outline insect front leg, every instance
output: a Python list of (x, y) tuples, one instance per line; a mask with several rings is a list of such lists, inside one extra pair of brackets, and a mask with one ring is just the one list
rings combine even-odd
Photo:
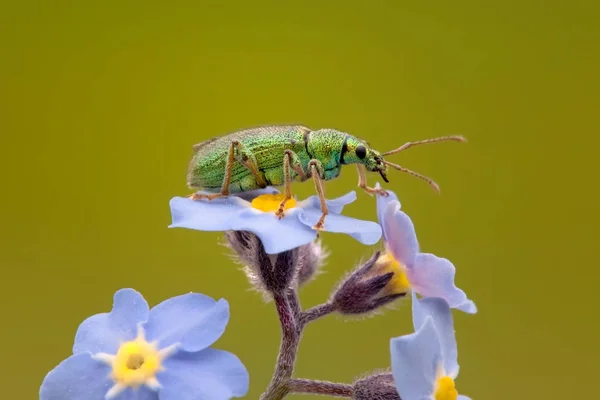
[(358, 186), (364, 190), (364, 191), (370, 195), (375, 194), (383, 195), (384, 196), (388, 196), (388, 193), (382, 188), (372, 188), (367, 185), (367, 181), (366, 170), (365, 166), (362, 164), (356, 164), (358, 172), (359, 178)]
[(320, 218), (317, 223), (313, 227), (313, 229), (318, 230), (322, 230), (324, 225), (324, 221), (326, 216), (328, 212), (323, 185), (322, 177), (324, 173), (324, 170), (321, 162), (317, 159), (313, 159), (308, 163), (308, 168), (315, 185), (315, 188), (317, 192), (320, 202), (322, 214)]
[(205, 198), (209, 200), (230, 195), (229, 191), (234, 163), (237, 161), (250, 171), (254, 177), (259, 187), (266, 187), (267, 185), (263, 177), (258, 168), (255, 157), (251, 152), (247, 151), (239, 141), (233, 140), (230, 146), (227, 157), (223, 182), (220, 193), (206, 194), (199, 194), (195, 193), (189, 196), (192, 200), (197, 200)]
[(306, 174), (303, 168), (299, 158), (292, 150), (286, 149), (284, 152), (283, 164), (284, 178), (284, 199), (282, 200), (276, 213), (276, 215), (279, 219), (283, 218), (284, 214), (285, 205), (292, 196), (291, 191), (291, 170), (294, 170), (301, 180), (306, 180)]

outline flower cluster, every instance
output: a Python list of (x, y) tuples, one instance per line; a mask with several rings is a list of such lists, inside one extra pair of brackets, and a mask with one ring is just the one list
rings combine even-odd
[[(298, 289), (316, 276), (327, 254), (314, 227), (321, 217), (321, 206), (317, 195), (298, 202), (294, 197), (285, 203), (285, 213), (281, 214), (282, 195), (271, 187), (262, 190), (213, 199), (176, 197), (171, 200), (172, 227), (224, 232), (227, 245), (244, 269), (253, 287), (275, 304), (282, 330), (282, 342), (272, 380), (261, 396), (261, 400), (279, 400), (292, 393), (317, 394), (361, 400), (373, 399), (420, 400), (464, 400), (469, 398), (458, 394), (454, 381), (458, 374), (457, 347), (451, 308), (472, 314), (477, 312), (476, 306), (454, 282), (456, 269), (449, 260), (421, 251), (413, 224), (394, 193), (378, 191), (376, 207), (378, 222), (359, 220), (342, 215), (343, 207), (357, 199), (354, 192), (326, 202), (328, 211), (322, 231), (347, 234), (364, 245), (374, 245), (383, 237), (383, 246), (366, 261), (350, 271), (322, 304), (303, 310), (298, 297)], [(48, 373), (40, 388), (40, 400), (165, 400), (228, 399), (245, 396), (249, 388), (249, 375), (241, 361), (231, 353), (211, 347), (223, 333), (229, 319), (229, 305), (224, 299), (217, 301), (199, 293), (189, 293), (171, 298), (150, 309), (144, 298), (132, 288), (115, 292), (112, 311), (91, 316), (82, 323), (76, 333), (73, 354)], [(405, 297), (411, 297), (414, 333), (390, 340), (391, 370), (371, 373), (350, 384), (297, 378), (293, 375), (297, 349), (306, 325), (331, 313), (346, 315), (366, 315)]]

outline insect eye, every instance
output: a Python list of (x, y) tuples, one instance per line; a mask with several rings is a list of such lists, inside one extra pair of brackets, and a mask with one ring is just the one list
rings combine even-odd
[(366, 156), (367, 152), (366, 148), (362, 145), (359, 145), (356, 149), (355, 151), (356, 155), (359, 159), (364, 159)]

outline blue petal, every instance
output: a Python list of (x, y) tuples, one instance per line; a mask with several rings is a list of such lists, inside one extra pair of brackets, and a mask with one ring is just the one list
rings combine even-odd
[(159, 400), (160, 396), (158, 392), (151, 389), (145, 386), (141, 386), (137, 388), (131, 387), (127, 388), (117, 396), (113, 400)]
[(405, 265), (408, 269), (412, 268), (415, 262), (415, 258), (419, 251), (419, 246), (414, 226), (409, 216), (400, 210), (400, 203), (396, 201), (389, 201), (383, 211), (382, 226), (387, 248), (391, 252), (395, 259)]
[(477, 311), (474, 303), (467, 298), (465, 292), (455, 286), (454, 282), (455, 272), (455, 268), (451, 262), (444, 258), (440, 258), (432, 254), (421, 253), (417, 255), (414, 267), (408, 271), (408, 278), (414, 290), (424, 297), (438, 297), (443, 299), (448, 303), (451, 308), (456, 308), (469, 313), (474, 313)]
[(73, 353), (87, 352), (94, 353), (104, 352), (115, 355), (121, 342), (131, 340), (136, 337), (138, 324), (147, 320), (149, 312), (149, 308), (147, 303), (141, 294), (132, 289), (121, 289), (114, 294), (113, 307), (110, 313), (103, 313), (94, 315), (86, 319), (79, 327), (75, 336), (75, 342), (73, 348)]
[[(355, 201), (357, 196), (355, 191), (352, 191), (340, 197), (330, 200), (326, 200), (328, 211), (332, 214), (340, 214), (345, 206)], [(311, 209), (321, 210), (320, 200), (318, 196), (310, 196), (310, 197), (301, 202), (297, 206), (305, 209), (313, 208)]]
[[(336, 214), (330, 214), (325, 217), (325, 221), (323, 230), (327, 232), (344, 233), (349, 235), (363, 244), (372, 245), (378, 242), (381, 237), (381, 227), (376, 223), (369, 221), (360, 220)], [(306, 209), (298, 214), (298, 219), (308, 227), (314, 226), (318, 221), (322, 214), (320, 210)]]
[(188, 351), (196, 351), (204, 349), (211, 345), (222, 335), (229, 320), (229, 306), (226, 300), (222, 299), (218, 301), (202, 294), (194, 293), (183, 294), (164, 301), (151, 309), (148, 322), (144, 325), (147, 341), (159, 341), (159, 348), (164, 348), (175, 343), (179, 343), (182, 349)]
[(478, 310), (475, 303), (471, 300), (468, 300), (453, 308), (455, 308), (466, 313), (473, 314), (477, 313)]
[(463, 395), (458, 395), (457, 400), (471, 400), (471, 398)]
[(316, 239), (317, 235), (316, 231), (299, 222), (297, 215), (301, 210), (289, 210), (281, 220), (276, 217), (273, 213), (264, 213), (249, 209), (241, 213), (231, 229), (248, 231), (253, 233), (260, 238), (267, 254), (275, 254), (301, 246), (309, 243)]
[(193, 353), (185, 352), (180, 352), (165, 360), (165, 371), (158, 374), (157, 378), (162, 386), (160, 393), (160, 400), (196, 400), (200, 399), (221, 400), (227, 400), (233, 397), (241, 397), (247, 394), (249, 386), (249, 374), (240, 360), (234, 355), (228, 352), (209, 348), (202, 351)]
[(419, 330), (424, 324), (427, 319), (430, 317), (439, 336), (441, 353), (445, 374), (453, 379), (458, 375), (459, 367), (457, 360), (457, 346), (452, 313), (448, 305), (445, 300), (438, 298), (431, 298), (417, 299), (416, 295), (413, 291), (412, 296), (412, 307), (413, 323), (415, 331)]
[(170, 204), (172, 219), (172, 224), (168, 227), (173, 228), (178, 228), (176, 227), (207, 231), (222, 231), (231, 230), (240, 213), (250, 207), (249, 203), (235, 196), (219, 198), (211, 200), (193, 200), (189, 198), (176, 197), (170, 200)]
[(392, 372), (397, 391), (402, 399), (411, 400), (429, 399), (433, 391), (436, 378), (437, 369), (441, 361), (441, 351), (438, 336), (431, 319), (427, 319), (420, 329), (414, 333), (390, 340)]
[[(385, 190), (389, 194), (386, 197), (379, 195), (376, 196), (376, 205), (378, 221), (383, 226), (384, 211), (390, 202), (398, 202), (398, 206), (401, 207), (400, 201), (396, 195), (393, 191)], [(378, 182), (377, 182), (375, 186), (376, 189), (382, 188)], [(386, 234), (384, 230), (383, 235), (384, 240), (387, 241)]]
[(105, 395), (109, 389), (113, 386), (113, 382), (108, 378), (110, 371), (110, 367), (104, 363), (92, 359), (90, 353), (80, 353), (72, 356), (63, 361), (47, 374), (41, 386), (39, 396), (39, 400), (104, 400)]

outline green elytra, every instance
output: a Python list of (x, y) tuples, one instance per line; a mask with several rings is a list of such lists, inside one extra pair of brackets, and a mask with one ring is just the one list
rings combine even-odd
[(347, 133), (332, 129), (312, 130), (302, 125), (283, 125), (253, 128), (210, 139), (194, 146), (194, 154), (189, 165), (187, 180), (188, 186), (192, 189), (201, 189), (212, 194), (194, 194), (189, 196), (196, 200), (205, 198), (211, 200), (215, 198), (271, 186), (285, 186), (284, 197), (276, 213), (280, 219), (283, 215), (286, 201), (291, 198), (291, 182), (295, 179), (302, 181), (312, 178), (319, 197), (323, 214), (314, 229), (322, 229), (327, 210), (322, 182), (336, 178), (340, 173), (343, 165), (353, 164), (357, 165), (359, 177), (358, 186), (370, 194), (388, 195), (383, 189), (367, 187), (366, 171), (377, 172), (388, 182), (386, 173), (389, 166), (425, 180), (437, 190), (437, 186), (431, 179), (385, 160), (384, 156), (402, 151), (415, 145), (449, 140), (466, 141), (460, 136), (449, 136), (407, 143), (396, 149), (383, 154), (371, 148), (367, 142)]

